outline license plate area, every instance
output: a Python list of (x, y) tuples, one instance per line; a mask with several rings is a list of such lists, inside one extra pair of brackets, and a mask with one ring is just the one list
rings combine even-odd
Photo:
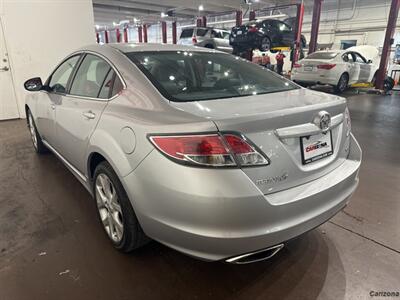
[(324, 158), (329, 156), (333, 154), (333, 149), (332, 134), (330, 130), (325, 133), (321, 133), (316, 135), (306, 136), (300, 137), (300, 141), (302, 160), (302, 164), (308, 164)]
[(239, 29), (236, 33), (237, 35), (241, 35), (242, 33), (241, 29), (240, 31)]

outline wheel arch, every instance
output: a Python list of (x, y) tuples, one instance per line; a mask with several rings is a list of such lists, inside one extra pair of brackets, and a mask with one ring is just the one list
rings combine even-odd
[(112, 167), (119, 177), (123, 177), (130, 173), (133, 169), (129, 160), (117, 141), (110, 134), (103, 130), (96, 130), (91, 137), (87, 151), (87, 164), (86, 168), (87, 170), (86, 174), (91, 181), (94, 173), (95, 167), (102, 161), (107, 161)]

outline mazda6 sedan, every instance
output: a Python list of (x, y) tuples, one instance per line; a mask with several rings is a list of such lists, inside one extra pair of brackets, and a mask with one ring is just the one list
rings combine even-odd
[(58, 65), (43, 84), (41, 78), (32, 78), (24, 83), (29, 92), (26, 103), (28, 125), (35, 150), (39, 153), (49, 150), (57, 156), (93, 196), (97, 204), (99, 219), (113, 246), (124, 252), (132, 251), (153, 239), (188, 255), (210, 261), (222, 260), (232, 263), (248, 263), (269, 258), (280, 250), (285, 242), (326, 222), (344, 207), (357, 186), (361, 155), (360, 147), (351, 132), (351, 122), (345, 99), (339, 97), (305, 89), (259, 66), (228, 54), (208, 49), (185, 46), (150, 44), (109, 44), (89, 46), (73, 53)]

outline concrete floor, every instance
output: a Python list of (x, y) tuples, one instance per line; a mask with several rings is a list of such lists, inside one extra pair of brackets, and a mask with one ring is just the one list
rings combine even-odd
[(368, 299), (370, 291), (400, 291), (400, 96), (349, 95), (349, 102), (353, 123), (353, 131), (361, 144), (364, 152), (360, 186), (346, 209), (329, 222), (299, 239), (292, 242), (274, 258), (268, 261), (244, 266), (202, 262), (183, 255), (155, 242), (130, 255), (120, 254), (111, 247), (97, 219), (94, 201), (68, 170), (52, 155), (37, 156), (33, 151), (25, 124), (22, 120), (0, 122), (0, 300), (41, 299), (207, 299)]

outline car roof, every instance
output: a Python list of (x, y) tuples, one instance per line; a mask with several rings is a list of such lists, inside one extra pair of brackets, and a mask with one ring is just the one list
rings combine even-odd
[(124, 53), (133, 52), (141, 52), (164, 51), (185, 51), (208, 52), (221, 52), (215, 50), (206, 48), (187, 45), (168, 44), (148, 43), (109, 43), (107, 44), (96, 44), (85, 46), (78, 50), (83, 51), (93, 51), (101, 53), (107, 52), (107, 49), (112, 48), (116, 49)]

